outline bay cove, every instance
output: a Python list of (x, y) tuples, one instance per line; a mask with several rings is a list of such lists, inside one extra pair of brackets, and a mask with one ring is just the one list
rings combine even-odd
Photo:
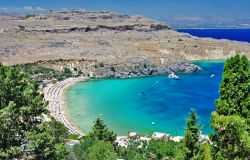
[[(203, 68), (203, 71), (189, 74), (179, 74), (181, 80), (176, 80), (170, 79), (165, 75), (141, 78), (125, 79), (108, 79), (92, 80), (85, 82), (80, 82), (70, 87), (66, 93), (69, 116), (73, 123), (79, 126), (80, 129), (86, 132), (90, 131), (93, 122), (97, 117), (101, 117), (108, 124), (109, 128), (116, 132), (119, 135), (125, 135), (130, 131), (135, 131), (142, 134), (148, 134), (155, 131), (168, 133), (172, 135), (184, 135), (184, 131), (185, 121), (191, 108), (194, 108), (198, 113), (200, 122), (203, 127), (202, 131), (207, 134), (211, 132), (209, 125), (210, 117), (210, 113), (215, 109), (214, 100), (219, 96), (218, 92), (221, 79), (221, 75), (223, 70), (223, 62), (207, 61), (195, 62)], [(216, 76), (211, 77), (212, 73)]]

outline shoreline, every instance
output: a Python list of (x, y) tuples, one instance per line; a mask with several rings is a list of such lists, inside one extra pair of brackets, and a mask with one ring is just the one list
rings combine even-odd
[(65, 116), (66, 118), (69, 122), (80, 134), (82, 136), (86, 135), (86, 133), (81, 130), (74, 122), (73, 123), (70, 117), (69, 118), (69, 113), (67, 107), (67, 100), (66, 93), (70, 86), (71, 87), (73, 85), (74, 85), (79, 82), (83, 82), (87, 80), (89, 78), (85, 77), (79, 77), (72, 80), (72, 81), (67, 84), (63, 89), (62, 87), (62, 98), (61, 96), (63, 103), (63, 110), (66, 116)]
[[(68, 129), (70, 133), (81, 135), (83, 136), (87, 134), (87, 132), (81, 129), (77, 125), (77, 124), (72, 121), (72, 117), (70, 117), (68, 110), (67, 95), (67, 91), (69, 87), (79, 82), (84, 82), (91, 78), (80, 76), (82, 77), (73, 78), (69, 78), (62, 81), (60, 81), (54, 84), (48, 84), (44, 89), (44, 96), (45, 100), (49, 102), (48, 107), (50, 111), (51, 115), (64, 124), (67, 129)], [(105, 79), (111, 79), (109, 78), (103, 78), (99, 77), (92, 80), (96, 80)], [(110, 78), (113, 79), (130, 79), (130, 77), (126, 78)], [(141, 77), (132, 77), (135, 78), (139, 78), (152, 77), (150, 76)], [(123, 137), (125, 135), (118, 135), (118, 137), (122, 136)], [(219, 63), (224, 63), (220, 61), (219, 61)], [(57, 109), (56, 109), (52, 107), (57, 107)], [(156, 75), (159, 76), (164, 76), (162, 75)], [(52, 93), (49, 92), (52, 90)], [(198, 62), (200, 61), (195, 61)]]
[[(68, 129), (69, 133), (73, 134), (77, 134), (81, 136), (85, 136), (87, 133), (79, 128), (70, 118), (67, 106), (67, 100), (66, 93), (69, 88), (70, 87), (75, 84), (80, 82), (84, 82), (88, 80), (90, 78), (86, 77), (79, 77), (75, 78), (69, 78), (62, 81), (60, 81), (54, 84), (50, 84), (44, 88), (44, 96), (45, 100), (49, 102), (48, 107), (51, 116), (52, 116), (59, 121), (64, 124), (64, 126)], [(50, 94), (48, 94), (49, 90), (53, 90), (57, 88), (59, 89), (59, 90), (58, 94), (55, 94), (54, 97), (49, 97)], [(59, 114), (53, 110), (53, 103), (57, 103), (59, 104), (60, 112)], [(117, 139), (120, 139), (126, 137), (128, 136), (121, 135), (117, 135)], [(170, 135), (170, 137), (184, 137), (182, 136), (176, 136)], [(97, 78), (96, 80), (100, 79), (101, 78)], [(139, 77), (142, 78), (146, 78), (144, 77)], [(60, 87), (58, 88), (58, 86), (62, 86)], [(58, 98), (58, 102), (57, 100)]]
[(76, 78), (69, 78), (62, 81), (60, 81), (54, 84), (50, 84), (44, 88), (44, 98), (48, 103), (48, 110), (50, 111), (50, 115), (52, 116), (59, 121), (64, 124), (64, 126), (68, 129), (69, 133), (73, 134), (77, 134), (81, 136), (87, 135), (76, 125), (76, 124), (72, 122), (68, 115), (67, 106), (67, 102), (65, 93), (70, 86), (82, 81), (86, 81), (87, 79), (87, 77), (80, 77)]
[[(80, 129), (72, 120), (69, 115), (67, 104), (67, 100), (66, 93), (70, 86), (71, 86), (79, 82), (84, 82), (88, 80), (90, 78), (86, 77), (82, 77), (72, 78), (72, 77), (62, 81), (58, 81), (58, 82), (54, 84), (50, 83), (43, 89), (44, 93), (44, 98), (48, 103), (48, 110), (50, 111), (50, 115), (54, 117), (54, 118), (62, 123), (68, 129), (69, 133), (73, 134), (77, 134), (81, 136), (85, 136), (87, 133)], [(165, 76), (163, 75), (155, 75), (151, 76), (134, 77), (118, 78), (105, 78), (99, 77), (91, 80), (110, 79), (121, 79), (123, 80), (133, 78), (142, 78), (158, 76)], [(123, 135), (117, 135), (117, 140), (125, 136)]]

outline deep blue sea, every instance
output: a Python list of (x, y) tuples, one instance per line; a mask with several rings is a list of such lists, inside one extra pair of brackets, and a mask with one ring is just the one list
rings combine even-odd
[(209, 37), (217, 39), (224, 39), (240, 41), (249, 42), (250, 44), (250, 29), (177, 29), (177, 31), (182, 32), (188, 33), (194, 36), (203, 37)]

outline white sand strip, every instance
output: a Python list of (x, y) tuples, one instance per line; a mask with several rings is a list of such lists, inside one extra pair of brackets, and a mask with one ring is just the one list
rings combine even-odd
[(47, 100), (48, 104), (48, 108), (52, 116), (65, 125), (70, 133), (73, 134), (85, 135), (81, 130), (72, 123), (70, 122), (67, 111), (66, 106), (66, 102), (64, 94), (64, 92), (69, 86), (74, 84), (80, 81), (84, 81), (88, 78), (84, 77), (80, 77), (76, 78), (69, 78), (63, 81), (60, 81), (55, 84), (50, 84), (46, 87), (44, 89), (44, 97), (46, 102)]

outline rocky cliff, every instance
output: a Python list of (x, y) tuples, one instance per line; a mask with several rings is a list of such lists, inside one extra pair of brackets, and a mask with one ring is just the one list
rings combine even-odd
[(80, 71), (86, 74), (101, 77), (134, 77), (147, 75), (164, 74), (171, 72), (192, 72), (201, 69), (189, 61), (192, 60), (215, 59), (224, 59), (233, 54), (237, 51), (250, 57), (250, 44), (246, 43), (224, 40), (204, 39), (191, 36), (192, 35), (177, 32), (164, 23), (139, 16), (133, 16), (123, 15), (107, 12), (93, 12), (67, 11), (65, 12), (52, 12), (40, 15), (31, 15), (24, 17), (0, 17), (0, 62), (6, 65), (33, 63), (46, 66), (60, 70), (64, 66), (68, 66), (72, 69)]

